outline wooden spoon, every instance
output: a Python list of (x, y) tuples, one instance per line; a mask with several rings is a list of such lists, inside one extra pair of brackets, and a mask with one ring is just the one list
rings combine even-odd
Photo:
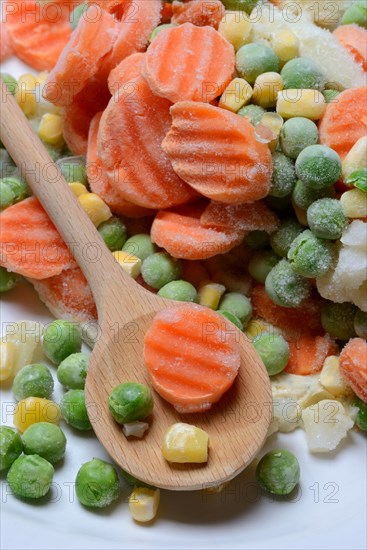
[[(132, 438), (126, 440), (121, 428), (110, 415), (107, 404), (109, 394), (115, 386), (126, 381), (138, 381), (149, 385), (149, 377), (143, 361), (143, 337), (157, 311), (167, 307), (180, 304), (159, 297), (145, 290), (126, 274), (112, 256), (50, 157), (6, 87), (2, 82), (1, 139), (5, 146), (69, 247), (91, 286), (98, 310), (99, 336), (91, 355), (86, 385), (86, 402), (90, 419), (97, 437), (110, 455), (121, 468), (148, 484), (171, 490), (195, 490), (217, 485), (232, 479), (250, 463), (264, 442), (271, 417), (272, 398), (268, 374), (256, 351), (242, 333), (236, 329), (241, 351), (241, 366), (236, 381), (219, 403), (206, 413), (185, 415), (178, 414), (172, 406), (154, 393), (155, 404), (148, 431), (142, 439)], [(206, 430), (211, 438), (208, 464), (171, 465), (163, 458), (161, 449), (163, 434), (170, 425), (179, 421), (193, 424)]]

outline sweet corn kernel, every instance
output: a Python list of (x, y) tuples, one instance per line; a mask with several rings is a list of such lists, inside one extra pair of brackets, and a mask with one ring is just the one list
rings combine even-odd
[(2, 342), (10, 343), (10, 342), (14, 344), (14, 355), (15, 373), (26, 365), (38, 360), (42, 352), (42, 336), (44, 328), (42, 324), (36, 321), (26, 320), (21, 320), (13, 323), (10, 323), (6, 326), (5, 333), (2, 338)]
[(279, 332), (274, 327), (265, 321), (258, 319), (252, 319), (245, 329), (245, 334), (250, 341), (252, 341), (261, 334), (265, 332), (270, 331)]
[(342, 162), (342, 172), (343, 180), (346, 181), (353, 172), (360, 169), (367, 168), (367, 136), (363, 136), (355, 143)]
[(13, 342), (0, 342), (0, 381), (4, 381), (10, 378), (14, 374), (15, 368), (15, 346)]
[(362, 218), (367, 217), (367, 193), (366, 193), (359, 189), (355, 188), (342, 194), (340, 201), (344, 214), (349, 218)]
[(37, 108), (36, 94), (36, 90), (37, 82), (34, 76), (30, 74), (25, 74), (20, 77), (18, 81), (18, 88), (15, 94), (15, 99), (25, 115), (29, 117), (33, 116), (36, 112)]
[(113, 255), (120, 265), (129, 275), (135, 279), (140, 275), (142, 262), (140, 258), (137, 257), (126, 251), (117, 251), (113, 252)]
[(230, 482), (224, 482), (219, 485), (208, 487), (205, 488), (205, 491), (210, 494), (216, 494), (220, 493), (228, 486)]
[(272, 46), (275, 53), (279, 59), (282, 65), (293, 58), (298, 57), (299, 53), (299, 41), (296, 35), (291, 31), (287, 29), (283, 29), (275, 33), (272, 38)]
[(252, 96), (253, 91), (251, 86), (247, 81), (241, 78), (234, 78), (227, 87), (223, 93), (220, 99), (219, 103), (219, 107), (229, 110), (236, 113), (238, 110), (249, 102)]
[(42, 85), (40, 84), (44, 84), (47, 79), (49, 74), (47, 71), (42, 71), (44, 72), (41, 72), (37, 75), (35, 77), (36, 83)]
[(64, 143), (63, 132), (63, 120), (61, 116), (56, 114), (51, 113), (47, 113), (42, 116), (39, 126), (38, 130), (38, 134), (41, 139), (47, 143), (51, 145), (61, 145)]
[(273, 72), (268, 72), (260, 75), (256, 78), (254, 86), (253, 95), (253, 103), (259, 105), (265, 109), (275, 107), (277, 100), (277, 95), (279, 91), (283, 90), (283, 80), (280, 74)]
[(258, 134), (262, 127), (268, 128), (272, 133), (272, 139), (268, 143), (269, 148), (273, 151), (275, 150), (278, 143), (279, 139), (280, 130), (284, 123), (283, 119), (278, 113), (270, 112), (266, 112), (261, 119), (260, 124), (257, 125), (255, 129), (255, 137), (257, 133)]
[(299, 207), (299, 206), (292, 201), (292, 205), (296, 216), (299, 223), (304, 226), (308, 228), (307, 212)]
[(323, 387), (327, 390), (335, 397), (339, 397), (343, 395), (347, 395), (351, 394), (350, 388), (346, 385), (340, 372), (340, 362), (339, 357), (335, 356), (330, 356), (326, 358), (320, 374), (320, 382)]
[(68, 184), (70, 185), (69, 186), (77, 198), (78, 197), (82, 195), (90, 193), (89, 192), (85, 185), (79, 182), (72, 182)]
[(242, 46), (250, 41), (250, 37), (252, 28), (252, 24), (244, 11), (226, 11), (219, 25), (218, 30), (234, 47), (236, 51)]
[(142, 487), (136, 487), (129, 497), (129, 510), (134, 520), (140, 522), (148, 522), (154, 519), (157, 513), (160, 499), (160, 493), (159, 489), (153, 489)]
[(226, 289), (223, 285), (216, 283), (207, 281), (203, 283), (198, 292), (198, 298), (199, 304), (210, 308), (214, 310), (217, 310), (220, 300)]
[(79, 202), (95, 226), (97, 227), (103, 222), (108, 220), (112, 215), (110, 208), (106, 204), (97, 194), (91, 193), (83, 194), (78, 197)]
[(162, 450), (164, 458), (169, 462), (180, 463), (205, 463), (208, 459), (208, 448), (209, 438), (207, 433), (203, 430), (192, 425), (184, 423), (177, 423), (170, 426), (164, 435)]
[(47, 422), (57, 424), (60, 419), (60, 410), (58, 405), (52, 401), (46, 399), (35, 397), (28, 397), (28, 398), (21, 400), (17, 405), (14, 412), (13, 421), (14, 425), (20, 432), (24, 432), (31, 424), (42, 422)]
[(326, 106), (325, 99), (321, 92), (313, 89), (289, 89), (278, 92), (276, 108), (276, 112), (285, 118), (300, 117), (308, 118), (311, 120), (317, 120), (321, 118), (325, 112)]

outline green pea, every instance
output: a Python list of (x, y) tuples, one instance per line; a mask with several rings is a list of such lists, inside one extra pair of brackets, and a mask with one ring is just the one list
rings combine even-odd
[(358, 0), (354, 2), (347, 8), (342, 17), (341, 22), (342, 25), (351, 24), (356, 24), (366, 29), (367, 27), (367, 7), (366, 0)]
[(284, 197), (276, 197), (268, 195), (265, 199), (266, 204), (271, 208), (274, 210), (280, 211), (284, 211), (291, 206), (291, 197), (292, 196), (288, 195)]
[(236, 69), (240, 77), (246, 79), (250, 84), (254, 84), (256, 79), (260, 74), (268, 72), (278, 72), (279, 64), (278, 58), (274, 52), (270, 47), (263, 44), (251, 43), (243, 46), (236, 52)]
[(250, 123), (255, 127), (261, 120), (266, 111), (261, 107), (257, 105), (251, 104), (244, 106), (237, 111), (237, 115), (239, 115), (243, 117), (247, 117)]
[(322, 275), (328, 271), (332, 264), (334, 256), (332, 244), (327, 240), (318, 238), (309, 230), (304, 230), (293, 242), (288, 253), (288, 259), (296, 272), (308, 278), (314, 278)]
[(280, 131), (280, 145), (282, 150), (289, 158), (296, 159), (302, 150), (311, 145), (317, 144), (319, 138), (318, 129), (314, 122), (304, 117), (296, 117), (286, 120)]
[(197, 301), (197, 292), (194, 286), (190, 283), (182, 280), (172, 281), (168, 283), (163, 287), (159, 290), (158, 295), (165, 298), (178, 301), (195, 302)]
[(114, 467), (109, 463), (101, 459), (95, 458), (90, 461), (83, 464), (79, 470), (76, 477), (76, 494), (80, 503), (87, 507), (98, 508), (103, 508), (108, 506), (119, 497), (120, 491), (119, 481), (117, 473)]
[(20, 436), (14, 428), (7, 426), (2, 425), (0, 428), (0, 471), (3, 471), (9, 468), (12, 464), (21, 454), (23, 450), (23, 444)]
[(356, 426), (363, 431), (367, 431), (367, 404), (357, 397), (356, 397), (353, 403), (354, 406), (358, 407), (359, 410), (356, 417), (355, 422)]
[(150, 39), (149, 37), (149, 41), (151, 44), (156, 37), (156, 36), (166, 29), (176, 27), (177, 25), (170, 23), (166, 23), (168, 24), (162, 24), (156, 27), (151, 34)]
[(285, 197), (291, 193), (296, 183), (296, 176), (294, 164), (291, 159), (280, 152), (274, 152), (272, 156), (273, 162), (273, 169), (271, 189), (269, 195), (277, 197)]
[(15, 399), (19, 401), (28, 397), (39, 397), (49, 399), (53, 393), (54, 387), (54, 383), (52, 375), (48, 367), (42, 364), (31, 364), (22, 368), (15, 376), (12, 389)]
[(74, 353), (80, 352), (82, 344), (80, 330), (76, 324), (65, 320), (57, 320), (49, 324), (44, 332), (43, 345), (44, 353), (53, 363), (58, 364), (62, 362), (65, 358)]
[(315, 189), (298, 179), (292, 193), (292, 199), (295, 204), (303, 210), (307, 210), (311, 205), (311, 204), (319, 199), (326, 198), (333, 198), (335, 195), (335, 190), (333, 186), (328, 187), (320, 189)]
[(349, 177), (347, 178), (346, 183), (347, 185), (356, 187), (357, 188), (364, 192), (367, 192), (367, 168), (361, 168), (351, 173)]
[(218, 309), (217, 312), (221, 314), (224, 317), (235, 325), (238, 329), (242, 331), (243, 329), (243, 324), (239, 318), (237, 316), (230, 312)]
[(367, 312), (364, 312), (358, 309), (354, 317), (354, 330), (358, 337), (362, 338), (367, 339)]
[(261, 487), (272, 494), (281, 495), (287, 495), (291, 493), (298, 483), (300, 479), (300, 467), (297, 458), (289, 451), (283, 449), (279, 449), (268, 452), (264, 455), (258, 464), (256, 470), (256, 474), (257, 480)]
[(130, 254), (135, 256), (139, 258), (143, 261), (157, 252), (157, 248), (155, 244), (151, 240), (150, 234), (136, 234), (128, 239), (125, 243), (122, 249)]
[(154, 289), (160, 289), (168, 283), (174, 280), (179, 280), (182, 270), (182, 261), (171, 258), (168, 254), (161, 252), (160, 253), (156, 253), (149, 256), (142, 262), (141, 274), (145, 282)]
[(60, 408), (62, 416), (66, 422), (74, 428), (81, 431), (86, 431), (92, 428), (87, 412), (85, 400), (85, 394), (84, 390), (76, 389), (71, 389), (65, 393), (60, 403)]
[(8, 272), (6, 268), (0, 266), (0, 293), (1, 293), (9, 291), (14, 288), (17, 283), (17, 275), (12, 272)]
[(122, 220), (116, 217), (111, 217), (110, 219), (104, 222), (98, 226), (98, 231), (105, 243), (109, 250), (113, 252), (119, 250), (121, 250), (125, 243), (127, 238), (127, 230), (125, 225)]
[(355, 336), (354, 322), (354, 318), (357, 311), (357, 307), (350, 303), (342, 303), (326, 302), (323, 306), (321, 312), (321, 322), (324, 329), (327, 332), (333, 337), (342, 340), (348, 340)]
[(307, 211), (307, 220), (310, 228), (316, 236), (321, 238), (335, 240), (340, 238), (348, 222), (347, 218), (344, 213), (339, 200), (328, 198), (322, 198), (312, 203)]
[(237, 317), (242, 323), (245, 328), (252, 316), (252, 308), (251, 301), (245, 295), (238, 292), (230, 292), (225, 294), (224, 295), (219, 304), (219, 309), (231, 313)]
[(327, 89), (323, 91), (323, 95), (327, 104), (332, 103), (341, 92), (337, 90), (331, 89)]
[(8, 89), (11, 93), (14, 96), (18, 88), (18, 84), (16, 79), (14, 77), (7, 73), (0, 73), (0, 76), (6, 85)]
[(248, 271), (255, 280), (260, 283), (265, 283), (266, 278), (269, 273), (274, 266), (280, 261), (281, 257), (272, 250), (264, 250), (258, 252), (252, 256), (249, 262), (248, 267)]
[(283, 79), (284, 89), (315, 89), (321, 91), (324, 89), (326, 80), (325, 75), (321, 67), (312, 60), (307, 58), (299, 57), (300, 58), (295, 58), (287, 62), (282, 69), (280, 73)]
[(127, 483), (132, 486), (143, 487), (152, 488), (152, 486), (147, 484), (143, 482), (126, 471), (122, 469), (120, 471), (122, 476)]
[(54, 473), (54, 468), (47, 460), (37, 455), (20, 455), (13, 463), (7, 475), (7, 481), (13, 493), (17, 496), (22, 498), (37, 499), (46, 495), (50, 489)]
[(24, 453), (28, 455), (38, 455), (53, 464), (60, 460), (64, 456), (66, 445), (66, 438), (63, 432), (56, 424), (44, 422), (31, 424), (24, 432), (22, 437), (24, 448)]
[(243, 11), (247, 13), (249, 15), (258, 2), (258, 0), (221, 0), (224, 5), (226, 10), (239, 11)]
[(72, 10), (70, 14), (70, 24), (72, 31), (74, 31), (78, 25), (79, 22), (84, 13), (87, 9), (88, 7), (85, 3), (81, 3)]
[(13, 176), (18, 170), (13, 160), (8, 153), (5, 148), (0, 148), (0, 179), (2, 179)]
[(63, 157), (56, 161), (56, 164), (60, 167), (62, 175), (68, 183), (79, 182), (83, 184), (87, 184), (86, 166), (84, 157), (80, 156), (72, 156), (70, 157)]
[(268, 372), (269, 376), (275, 375), (281, 372), (287, 365), (289, 358), (289, 345), (282, 335), (271, 332), (263, 332), (253, 340), (253, 345), (260, 356)]
[(1, 210), (13, 205), (16, 201), (15, 200), (15, 195), (12, 189), (6, 184), (4, 180), (0, 180), (0, 208)]
[(141, 420), (148, 416), (152, 412), (154, 404), (151, 393), (148, 387), (142, 384), (132, 382), (128, 382), (116, 386), (109, 395), (108, 404), (111, 414), (118, 423), (123, 424)]
[(265, 283), (266, 292), (274, 303), (283, 307), (289, 307), (298, 308), (307, 299), (311, 291), (311, 286), (309, 281), (294, 271), (294, 270), (290, 263), (283, 258), (270, 272), (267, 277)]
[(89, 356), (84, 353), (75, 353), (70, 355), (61, 362), (57, 370), (57, 377), (60, 383), (67, 389), (84, 389), (86, 379), (89, 360)]
[(21, 201), (29, 195), (29, 190), (26, 184), (20, 179), (13, 176), (0, 179), (0, 208), (6, 208), (16, 203)]
[(283, 220), (279, 228), (271, 235), (270, 239), (270, 243), (272, 248), (279, 256), (283, 257), (287, 257), (290, 247), (292, 243), (297, 236), (303, 232), (304, 228), (293, 218), (288, 218), (290, 219)]
[(269, 244), (269, 235), (264, 231), (255, 230), (255, 231), (250, 232), (245, 238), (245, 242), (248, 246), (254, 250), (262, 249), (268, 246)]
[(298, 178), (316, 189), (328, 187), (337, 182), (341, 175), (342, 166), (341, 161), (337, 153), (332, 149), (323, 145), (312, 145), (305, 148), (298, 156), (295, 165)]

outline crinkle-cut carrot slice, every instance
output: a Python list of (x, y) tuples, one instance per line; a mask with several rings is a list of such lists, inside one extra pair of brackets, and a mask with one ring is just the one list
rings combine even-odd
[(0, 235), (0, 264), (9, 270), (34, 279), (42, 279), (57, 275), (65, 269), (75, 267), (76, 263), (61, 237), (39, 202), (35, 197), (30, 197), (4, 210), (0, 215), (1, 230)]
[(357, 141), (362, 137), (366, 135), (367, 129), (367, 87), (361, 87), (348, 89), (339, 94), (336, 101), (328, 104), (324, 115), (319, 124), (319, 135), (320, 143), (328, 146), (335, 150), (339, 155), (343, 159)]
[(200, 218), (205, 208), (205, 203), (197, 203), (179, 207), (174, 209), (160, 211), (155, 218), (151, 230), (151, 238), (157, 245), (163, 248), (175, 258), (191, 260), (201, 260), (209, 258), (218, 254), (224, 254), (242, 242), (245, 232), (232, 228), (203, 227), (200, 222)]
[(171, 118), (169, 112), (170, 103), (165, 99), (154, 96), (145, 80), (140, 76), (132, 80), (128, 85), (120, 87), (111, 99), (101, 119), (98, 137), (98, 148), (102, 162), (108, 170), (114, 170), (115, 183), (125, 200), (146, 208), (159, 209), (186, 203), (198, 194), (176, 175), (168, 157), (161, 147), (161, 143), (171, 124)]
[(258, 142), (255, 138), (254, 128), (247, 120), (229, 111), (201, 102), (184, 101), (171, 106), (172, 126), (161, 145), (171, 160), (175, 172), (186, 182), (203, 195), (214, 200), (230, 204), (238, 204), (246, 202), (252, 202), (267, 196), (271, 188), (272, 160), (270, 150), (266, 144)]
[(161, 22), (164, 23), (170, 23), (173, 11), (172, 8), (172, 3), (168, 2), (163, 2), (163, 5), (161, 15)]
[(42, 280), (29, 279), (38, 293), (40, 298), (47, 306), (55, 316), (70, 320), (74, 322), (85, 323), (97, 321), (97, 312), (93, 296), (90, 288), (80, 268), (76, 267), (77, 268), (64, 270), (58, 275)]
[(288, 363), (284, 370), (289, 373), (300, 375), (309, 375), (317, 373), (322, 369), (324, 362), (327, 357), (336, 353), (337, 351), (337, 347), (328, 334), (315, 337), (307, 333), (301, 335), (296, 341), (289, 341), (289, 349), (290, 353)]
[(14, 51), (13, 45), (11, 39), (10, 33), (6, 24), (0, 21), (0, 33), (1, 37), (0, 44), (0, 61), (4, 61), (8, 58), (13, 55)]
[(174, 103), (187, 100), (210, 102), (221, 94), (232, 79), (235, 66), (235, 56), (233, 46), (217, 31), (211, 27), (198, 27), (189, 23), (167, 29), (156, 37), (149, 47), (142, 66), (143, 75), (147, 80), (154, 94), (167, 98)]
[(97, 148), (97, 136), (102, 112), (98, 112), (93, 118), (90, 124), (88, 137), (87, 162), (87, 171), (88, 181), (92, 191), (101, 197), (111, 209), (114, 214), (130, 217), (141, 217), (154, 214), (155, 212), (130, 203), (123, 198), (119, 192), (116, 186), (113, 185), (113, 179), (106, 170), (99, 156)]
[(264, 231), (270, 234), (276, 230), (279, 224), (279, 217), (262, 202), (258, 201), (251, 203), (246, 203), (235, 205), (229, 205), (213, 201), (211, 201), (203, 213), (200, 219), (200, 223), (204, 226), (210, 226), (230, 228), (235, 228), (244, 231), (253, 231), (257, 230)]
[(341, 353), (340, 358), (340, 370), (347, 383), (358, 397), (365, 402), (367, 402), (367, 342), (361, 338), (353, 338), (346, 344)]
[(3, 3), (3, 15), (7, 30), (9, 31), (14, 52), (21, 60), (37, 70), (51, 70), (69, 40), (71, 32), (68, 9), (64, 6), (55, 2), (48, 5), (32, 0), (25, 0), (21, 2), (8, 1)]
[(188, 22), (200, 27), (205, 26), (210, 26), (216, 29), (218, 29), (219, 24), (225, 13), (224, 5), (218, 0), (192, 0), (186, 3), (178, 1), (174, 1), (172, 4), (172, 23), (179, 25)]
[(181, 413), (189, 413), (207, 410), (222, 397), (235, 380), (241, 361), (239, 348), (232, 325), (219, 314), (207, 308), (194, 304), (187, 304), (165, 309), (156, 315), (144, 338), (144, 357), (153, 386), (158, 393)]
[(77, 27), (73, 32), (68, 43), (64, 49), (55, 66), (50, 73), (43, 89), (43, 95), (49, 101), (57, 105), (64, 106), (70, 105), (75, 97), (97, 73), (105, 56), (111, 49), (117, 35), (118, 27), (114, 17), (106, 11), (99, 9), (99, 15), (94, 19), (87, 17), (81, 17)]
[(363, 69), (367, 72), (367, 30), (355, 24), (351, 24), (347, 25), (340, 25), (333, 33), (342, 46), (348, 50), (353, 56), (356, 62), (362, 65)]
[(138, 77), (141, 73), (141, 64), (144, 57), (144, 53), (137, 53), (133, 54), (126, 58), (113, 69), (110, 73), (108, 79), (108, 87), (112, 95), (118, 91), (119, 87), (124, 85), (128, 86), (133, 79)]

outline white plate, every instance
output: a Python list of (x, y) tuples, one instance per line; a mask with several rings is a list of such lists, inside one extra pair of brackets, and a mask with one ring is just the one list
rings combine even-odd
[[(362, 550), (366, 548), (366, 440), (363, 434), (351, 431), (337, 452), (323, 455), (311, 455), (308, 451), (303, 430), (271, 436), (261, 454), (273, 448), (286, 448), (295, 453), (301, 465), (301, 480), (297, 494), (291, 499), (276, 499), (261, 493), (255, 482), (254, 469), (250, 468), (235, 480), (220, 494), (209, 494), (201, 492), (183, 493), (162, 491), (159, 515), (153, 525), (139, 526), (131, 519), (126, 502), (129, 492), (124, 482), (120, 501), (107, 510), (91, 511), (83, 508), (75, 498), (73, 484), (80, 465), (94, 457), (109, 458), (93, 435), (78, 433), (63, 425), (68, 441), (66, 456), (62, 464), (57, 465), (51, 497), (40, 503), (30, 504), (20, 501), (10, 494), (3, 474), (1, 484), (1, 548), (38, 550), (65, 549), (81, 550), (106, 549), (228, 549), (275, 550), (320, 548), (338, 550)], [(2, 325), (22, 319), (32, 319), (47, 323), (53, 319), (31, 287), (24, 283), (1, 297), (0, 312)], [(11, 391), (1, 390), (1, 423), (11, 424), (10, 410), (13, 402)], [(26, 66), (12, 60), (3, 64), (2, 70), (17, 76), (27, 71)], [(60, 385), (56, 382), (55, 401), (61, 397)]]

